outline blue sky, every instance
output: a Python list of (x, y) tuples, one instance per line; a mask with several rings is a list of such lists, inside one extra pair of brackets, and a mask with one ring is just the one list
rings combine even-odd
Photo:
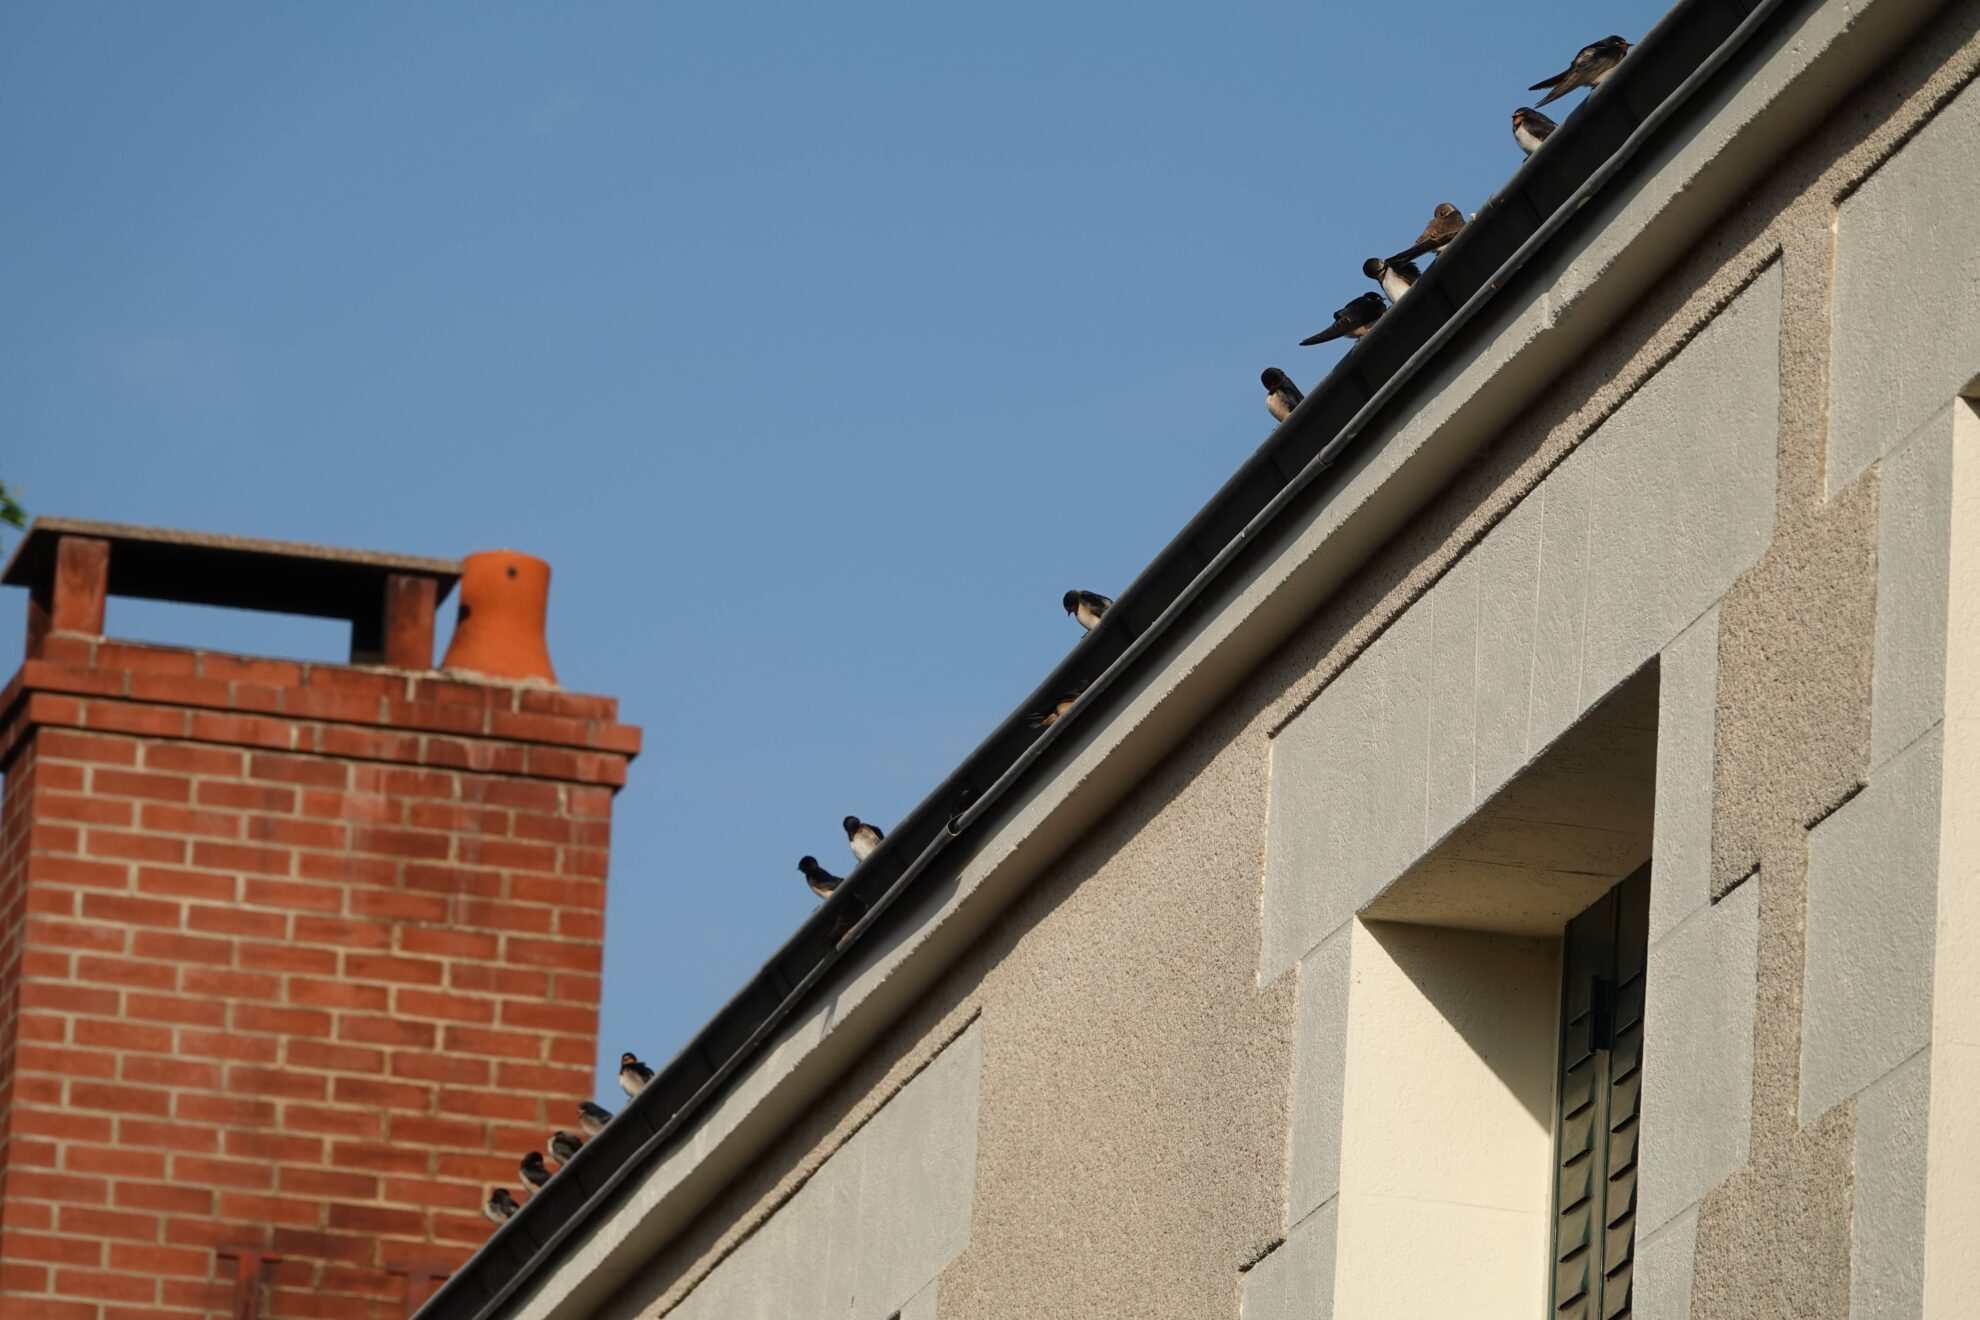
[[(851, 812), (887, 825), (913, 807), (1079, 636), (1057, 603), (1066, 588), (1121, 588), (1271, 429), (1256, 374), (1277, 364), (1308, 385), (1342, 350), (1294, 346), (1365, 289), (1361, 259), (1405, 247), (1443, 199), (1474, 210), (1520, 162), (1508, 115), (1584, 44), (1610, 32), (1640, 38), (1661, 5), (1530, 0), (1517, 10), (1444, 0), (1391, 4), (947, 4), (12, 5), (0, 10), (0, 158), (13, 204), (0, 209), (0, 474), (35, 511), (449, 556), (509, 544), (552, 561), (551, 650), (568, 687), (617, 695), (648, 741), (616, 812), (601, 1051), (666, 1060), (803, 918), (813, 901), (794, 868), (801, 853), (850, 865), (838, 819)], [(128, 637), (335, 659), (345, 639), (323, 623), (112, 602), (110, 629)], [(24, 600), (0, 602), (0, 653), (18, 655)]]

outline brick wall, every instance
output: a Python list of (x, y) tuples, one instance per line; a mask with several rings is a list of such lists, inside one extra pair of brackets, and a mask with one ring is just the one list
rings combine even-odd
[(0, 1314), (11, 1320), (95, 1320), (234, 1315), (242, 1277), (267, 1317), (400, 1317), (489, 1233), (478, 1206), (490, 1183), (515, 1186), (515, 1158), (571, 1122), (593, 1074), (610, 804), (639, 741), (608, 698), (443, 679), (431, 673), (291, 663), (56, 636), (0, 696), (0, 1148)]

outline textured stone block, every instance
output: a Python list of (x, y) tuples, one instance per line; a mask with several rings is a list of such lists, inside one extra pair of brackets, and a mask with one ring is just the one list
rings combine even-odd
[(1749, 1150), (1754, 1068), (1754, 1021), (1758, 972), (1759, 886), (1749, 881), (1716, 905), (1696, 912), (1649, 948), (1646, 995), (1638, 1223), (1640, 1234), (1656, 1231), (1746, 1162)]
[(1656, 1231), (1638, 1235), (1632, 1279), (1632, 1315), (1635, 1320), (1691, 1320), (1691, 1289), (1698, 1220), (1698, 1208), (1693, 1205)]
[(1980, 155), (1980, 89), (1970, 84), (1840, 205), (1836, 221), (1827, 489), (1835, 492), (1917, 428), (1970, 382), (1980, 361), (1980, 318), (1973, 315), (1974, 290), (1980, 283), (1980, 251), (1966, 227), (1947, 218), (1980, 213), (1980, 173), (1972, 165)]
[(1711, 830), (1718, 664), (1718, 612), (1714, 607), (1663, 650), (1660, 663), (1652, 886), (1650, 900), (1649, 937), (1654, 942), (1709, 902), (1711, 883)]
[(1328, 1202), (1292, 1228), (1283, 1244), (1255, 1265), (1244, 1277), (1240, 1320), (1328, 1320), (1333, 1314), (1334, 1266), (1338, 1202)]
[(1929, 1043), (1937, 897), (1942, 738), (1936, 730), (1881, 767), (1864, 790), (1811, 831), (1809, 842), (1806, 957), (1800, 1112), (1804, 1124), (1899, 1065)]
[(1950, 403), (1882, 463), (1878, 507), (1875, 654), (1872, 688), (1871, 775), (1888, 759), (1910, 745), (1942, 718), (1944, 712), (1948, 584), (1951, 526), (1953, 407)]
[(1351, 930), (1344, 925), (1301, 960), (1291, 1140), (1290, 1217), (1297, 1221), (1339, 1193), (1343, 1087), (1346, 1060)]
[(1858, 1098), (1853, 1180), (1851, 1251), (1851, 1317), (1903, 1320), (1923, 1315), (1924, 1242), (1926, 1219), (1927, 1124), (1930, 1099), (1931, 1051), (1926, 1049), (1863, 1091)]

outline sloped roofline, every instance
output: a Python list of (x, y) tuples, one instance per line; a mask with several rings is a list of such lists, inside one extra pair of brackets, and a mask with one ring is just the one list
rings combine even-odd
[[(1106, 809), (1506, 421), (1532, 400), (1796, 140), (1921, 24), (1939, 0), (1681, 0), (1491, 199), (1404, 299), (1347, 355), (1133, 582), (1099, 624), (885, 840), (626, 1108), (432, 1297), (419, 1320), (584, 1315), (671, 1235), (876, 1035), (1087, 822)], [(1044, 731), (1026, 717), (1084, 684), (1081, 701)], [(849, 892), (869, 909), (848, 938), (832, 943)]]

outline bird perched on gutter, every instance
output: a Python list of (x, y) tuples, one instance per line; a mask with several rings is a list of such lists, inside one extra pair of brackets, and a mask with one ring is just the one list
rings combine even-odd
[(484, 1216), (492, 1223), (498, 1225), (506, 1221), (520, 1210), (520, 1205), (509, 1190), (505, 1188), (496, 1188), (490, 1194), (483, 1206)]
[(1583, 87), (1593, 88), (1601, 84), (1618, 65), (1630, 50), (1630, 44), (1619, 36), (1611, 35), (1581, 49), (1565, 71), (1535, 84), (1529, 90), (1546, 90), (1548, 94), (1537, 103), (1543, 106), (1575, 89)]
[(1053, 706), (1046, 710), (1032, 714), (1028, 717), (1032, 727), (1043, 729), (1049, 727), (1065, 714), (1084, 692), (1087, 684), (1081, 683), (1057, 699)]
[(1346, 336), (1359, 340), (1388, 309), (1380, 293), (1370, 292), (1361, 295), (1334, 313), (1333, 321), (1327, 328), (1299, 342), (1302, 346), (1316, 345)]
[(1279, 422), (1284, 422), (1303, 399), (1303, 394), (1286, 374), (1280, 368), (1268, 367), (1261, 374), (1261, 380), (1267, 392), (1266, 401), (1269, 413)]
[(973, 786), (966, 786), (958, 792), (954, 810), (948, 822), (947, 827), (951, 835), (960, 834), (959, 826), (960, 818), (977, 800), (980, 792)]
[(1445, 202), (1435, 208), (1432, 219), (1425, 227), (1415, 244), (1388, 259), (1388, 264), (1392, 266), (1428, 253), (1439, 253), (1454, 239), (1464, 226), (1466, 220), (1455, 205)]
[(1531, 156), (1539, 147), (1558, 127), (1555, 121), (1533, 108), (1521, 107), (1512, 112), (1512, 130), (1515, 142), (1527, 156)]
[(578, 1105), (580, 1128), (587, 1137), (596, 1136), (610, 1121), (613, 1116), (611, 1112), (592, 1102), (586, 1101)]
[(566, 1164), (573, 1158), (584, 1143), (583, 1138), (566, 1130), (558, 1130), (552, 1134), (549, 1145), (550, 1157), (557, 1161), (559, 1165)]
[(532, 1188), (541, 1189), (552, 1175), (545, 1165), (543, 1154), (539, 1151), (531, 1151), (520, 1161), (519, 1168), (520, 1175), (525, 1183)]
[(849, 815), (841, 822), (848, 836), (850, 848), (857, 862), (863, 862), (882, 842), (884, 834), (878, 827)]
[(843, 879), (825, 870), (813, 856), (808, 855), (801, 858), (798, 866), (812, 892), (821, 898), (829, 898), (843, 883)]
[(1083, 628), (1089, 631), (1093, 629), (1113, 603), (1112, 599), (1085, 590), (1072, 590), (1065, 593), (1062, 602), (1065, 612), (1074, 616)]
[(1421, 276), (1421, 269), (1412, 261), (1386, 262), (1379, 258), (1369, 258), (1363, 265), (1363, 274), (1377, 282), (1392, 304), (1399, 301)]
[[(840, 889), (844, 882), (843, 878), (827, 872), (814, 857), (808, 855), (800, 859), (798, 867), (812, 891), (821, 898), (829, 898)], [(841, 942), (867, 913), (867, 905), (855, 894), (849, 893), (830, 934), (835, 946)]]
[(634, 1054), (628, 1052), (622, 1054), (619, 1080), (622, 1090), (630, 1097), (635, 1097), (653, 1080), (654, 1074), (652, 1069), (638, 1060)]

